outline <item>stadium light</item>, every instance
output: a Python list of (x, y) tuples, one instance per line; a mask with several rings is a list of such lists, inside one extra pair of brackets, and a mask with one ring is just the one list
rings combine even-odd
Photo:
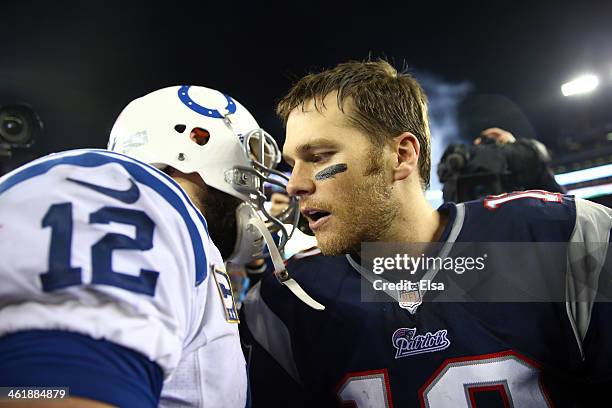
[(592, 74), (586, 74), (578, 77), (573, 80), (563, 84), (561, 87), (562, 94), (567, 97), (580, 94), (588, 93), (594, 90), (599, 84), (599, 78)]
[(604, 165), (581, 170), (560, 174), (554, 176), (558, 184), (563, 185), (567, 185), (599, 179), (607, 178), (612, 176), (612, 164), (607, 164), (609, 165)]
[(607, 184), (585, 187), (576, 189), (568, 190), (567, 193), (573, 195), (577, 197), (586, 198), (594, 198), (606, 195), (612, 194), (612, 182)]

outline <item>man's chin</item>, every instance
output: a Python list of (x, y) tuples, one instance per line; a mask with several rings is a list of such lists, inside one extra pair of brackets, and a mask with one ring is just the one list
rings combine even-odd
[(323, 254), (327, 256), (334, 256), (343, 255), (347, 253), (351, 252), (351, 247), (345, 237), (327, 232), (319, 232), (314, 234), (317, 240), (317, 245)]

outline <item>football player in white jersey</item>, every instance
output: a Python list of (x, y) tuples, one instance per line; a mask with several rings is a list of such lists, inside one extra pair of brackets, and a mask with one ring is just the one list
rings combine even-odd
[[(178, 86), (161, 89), (131, 102), (120, 115), (111, 132), (108, 150), (84, 149), (53, 154), (34, 161), (0, 178), (0, 387), (8, 387), (6, 403), (18, 397), (33, 396), (25, 387), (38, 387), (36, 404), (58, 406), (56, 401), (44, 402), (59, 387), (68, 387), (70, 398), (63, 402), (68, 406), (91, 407), (115, 406), (128, 407), (173, 406), (216, 407), (245, 407), (248, 392), (245, 363), (240, 347), (237, 328), (238, 316), (223, 261), (244, 263), (261, 254), (264, 223), (279, 226), (285, 243), (288, 235), (280, 220), (266, 214), (262, 186), (281, 157), (273, 138), (261, 129), (246, 108), (228, 95), (204, 87)], [(43, 395), (40, 386), (52, 391)]]

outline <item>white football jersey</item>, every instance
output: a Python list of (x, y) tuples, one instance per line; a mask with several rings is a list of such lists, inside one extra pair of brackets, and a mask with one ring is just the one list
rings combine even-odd
[(236, 310), (221, 256), (209, 237), (205, 220), (178, 184), (156, 169), (122, 155), (102, 150), (83, 149), (54, 154), (34, 161), (0, 178), (0, 336), (20, 331), (40, 329), (70, 331), (101, 339), (138, 351), (161, 366), (165, 379), (161, 403), (213, 407), (245, 407), (247, 389), (246, 370), (238, 336)]

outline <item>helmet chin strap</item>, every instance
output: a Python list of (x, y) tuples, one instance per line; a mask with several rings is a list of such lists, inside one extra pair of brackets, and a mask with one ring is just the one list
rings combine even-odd
[(274, 273), (278, 280), (284, 285), (298, 298), (307, 305), (316, 310), (324, 310), (326, 307), (315, 300), (302, 289), (298, 282), (290, 277), (284, 265), (284, 263), (279, 251), (268, 229), (262, 220), (257, 217), (252, 217), (248, 223), (248, 228), (257, 228), (264, 238), (268, 247), (271, 258), (274, 265), (275, 271)]

